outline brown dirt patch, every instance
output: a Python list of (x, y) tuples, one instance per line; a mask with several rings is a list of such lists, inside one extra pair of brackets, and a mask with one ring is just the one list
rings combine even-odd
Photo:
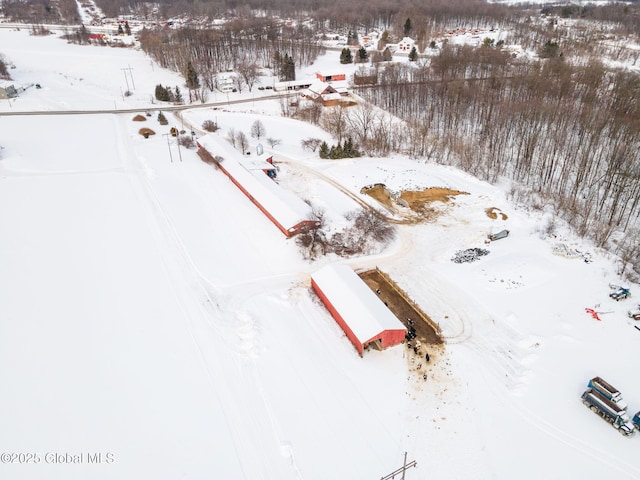
[(437, 187), (429, 188), (419, 191), (405, 191), (401, 192), (400, 197), (409, 204), (410, 208), (415, 211), (423, 210), (427, 204), (436, 201), (446, 203), (457, 195), (467, 195), (467, 192)]
[(383, 184), (373, 184), (375, 185), (363, 187), (360, 192), (370, 196), (389, 209), (394, 210), (396, 206), (402, 206), (429, 218), (435, 216), (435, 210), (428, 207), (429, 204), (437, 201), (445, 203), (449, 202), (454, 196), (469, 193), (451, 189), (437, 187), (416, 191), (408, 190), (396, 195), (392, 192)]
[(134, 119), (131, 120), (138, 122), (146, 121), (146, 117), (142, 115), (139, 114), (132, 118)]
[[(439, 327), (432, 321), (430, 317), (419, 308), (408, 296), (388, 275), (376, 268), (375, 269), (359, 273), (360, 278), (372, 289), (387, 306), (392, 313), (409, 329), (412, 327), (416, 330), (416, 339), (423, 344), (438, 345), (443, 343), (440, 333)], [(413, 324), (409, 323), (411, 318)]]
[(507, 220), (508, 216), (499, 209), (495, 207), (491, 207), (486, 209), (485, 210), (485, 211), (488, 217), (495, 220), (499, 217), (503, 220)]
[(390, 196), (390, 193), (386, 187), (382, 184), (375, 184), (375, 185), (361, 188), (361, 192), (370, 196), (380, 203), (391, 209), (393, 208), (393, 203)]

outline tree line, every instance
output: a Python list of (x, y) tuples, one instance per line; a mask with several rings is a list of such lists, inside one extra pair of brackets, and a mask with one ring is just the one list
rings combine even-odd
[(404, 141), (406, 152), (416, 157), (426, 156), (461, 168), (480, 178), (493, 182), (505, 177), (514, 183), (513, 195), (551, 208), (581, 235), (593, 239), (598, 246), (613, 248), (627, 261), (640, 267), (637, 257), (640, 210), (640, 84), (637, 74), (624, 70), (613, 70), (594, 59), (583, 65), (566, 61), (563, 57), (521, 62), (502, 51), (488, 47), (445, 46), (431, 62), (415, 69), (401, 64), (391, 66), (380, 72), (377, 87), (360, 89), (360, 94), (374, 104), (405, 120)]

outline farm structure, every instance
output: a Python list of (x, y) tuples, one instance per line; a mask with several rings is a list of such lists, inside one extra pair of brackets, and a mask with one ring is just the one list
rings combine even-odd
[(334, 106), (339, 104), (342, 95), (345, 89), (339, 89), (325, 82), (318, 81), (313, 83), (308, 89), (303, 92), (303, 95), (308, 99), (320, 102), (325, 106)]
[(316, 77), (319, 81), (323, 82), (342, 81), (346, 81), (346, 74), (344, 73), (330, 72), (332, 73), (326, 72), (317, 72)]
[(329, 264), (311, 275), (311, 286), (361, 356), (367, 348), (372, 347), (381, 350), (403, 342), (407, 331), (405, 327), (375, 294), (349, 266), (340, 264)]
[(199, 154), (203, 160), (209, 161), (213, 160), (221, 170), (287, 237), (291, 237), (299, 233), (318, 226), (318, 220), (306, 203), (294, 194), (282, 188), (269, 177), (275, 176), (275, 168), (270, 161), (270, 155), (264, 154), (253, 158), (249, 155), (243, 155), (225, 140), (215, 134), (209, 134), (198, 139)]
[(274, 91), (298, 91), (303, 90), (308, 88), (312, 85), (313, 81), (311, 80), (295, 80), (297, 81), (292, 81), (276, 82), (274, 85)]

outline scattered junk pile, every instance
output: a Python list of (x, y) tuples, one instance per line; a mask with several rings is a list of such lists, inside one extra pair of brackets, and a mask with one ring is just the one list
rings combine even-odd
[(592, 257), (590, 253), (579, 250), (575, 248), (571, 247), (565, 243), (560, 242), (553, 245), (552, 251), (554, 255), (560, 256), (571, 259), (582, 258), (585, 263), (592, 263)]
[(488, 250), (479, 248), (469, 248), (469, 249), (457, 251), (453, 257), (452, 257), (451, 261), (455, 263), (466, 263), (473, 262), (479, 259), (480, 257), (488, 255), (490, 253)]
[(640, 429), (640, 411), (635, 414), (631, 420), (627, 412), (627, 405), (623, 400), (621, 392), (600, 377), (594, 377), (588, 383), (587, 388), (581, 397), (584, 404), (610, 424), (622, 434), (626, 436), (632, 435), (636, 429)]

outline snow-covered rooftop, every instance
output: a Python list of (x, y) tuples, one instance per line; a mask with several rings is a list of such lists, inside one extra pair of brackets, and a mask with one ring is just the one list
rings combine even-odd
[(404, 326), (376, 295), (349, 266), (341, 264), (329, 264), (313, 274), (312, 279), (328, 299), (361, 343), (365, 343), (384, 331), (391, 330), (407, 330)]
[(199, 138), (197, 142), (213, 156), (223, 158), (220, 162), (223, 169), (230, 175), (251, 195), (252, 199), (265, 209), (274, 219), (281, 226), (288, 231), (302, 222), (316, 220), (309, 205), (294, 194), (282, 188), (261, 170), (273, 168), (272, 164), (262, 161), (248, 158), (235, 149), (228, 141), (212, 133)]

